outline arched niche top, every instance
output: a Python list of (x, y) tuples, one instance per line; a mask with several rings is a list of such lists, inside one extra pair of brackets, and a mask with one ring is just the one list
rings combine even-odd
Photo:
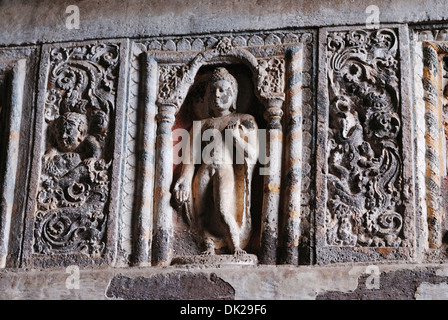
[[(224, 38), (217, 44), (215, 48), (207, 50), (198, 54), (183, 67), (179, 71), (177, 75), (179, 79), (177, 86), (173, 89), (171, 94), (166, 98), (162, 99), (159, 97), (158, 102), (158, 106), (167, 105), (175, 106), (177, 113), (187, 96), (195, 81), (196, 75), (201, 67), (209, 65), (243, 64), (248, 67), (252, 74), (252, 79), (254, 86), (255, 96), (262, 102), (266, 109), (268, 109), (269, 101), (273, 99), (283, 101), (284, 96), (284, 92), (268, 93), (263, 90), (263, 82), (266, 81), (267, 73), (264, 65), (260, 64), (258, 59), (248, 50), (240, 48), (233, 48), (231, 44)], [(279, 64), (280, 69), (285, 66)], [(284, 73), (282, 69), (281, 77)]]

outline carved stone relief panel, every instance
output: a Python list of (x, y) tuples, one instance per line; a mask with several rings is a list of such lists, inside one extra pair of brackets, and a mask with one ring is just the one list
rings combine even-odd
[(113, 263), (116, 252), (116, 234), (118, 210), (118, 193), (120, 189), (120, 160), (124, 108), (122, 100), (123, 92), (123, 82), (126, 78), (126, 55), (126, 42), (93, 42), (64, 46), (44, 46), (41, 67), (42, 76), (37, 111), (35, 146), (33, 164), (34, 175), (31, 179), (30, 201), (25, 234), (24, 257), (23, 264), (43, 266), (96, 263)]
[(36, 50), (32, 47), (27, 48), (12, 48), (0, 50), (0, 182), (0, 268), (9, 267), (15, 267), (19, 265), (20, 247), (22, 239), (22, 228), (25, 194), (23, 190), (27, 187), (28, 163), (27, 157), (29, 150), (28, 138), (31, 133), (30, 128), (32, 113), (34, 80), (36, 69)]
[[(168, 264), (173, 257), (199, 253), (202, 245), (196, 242), (181, 211), (176, 210), (173, 200), (181, 168), (173, 165), (173, 130), (181, 128), (191, 129), (194, 121), (205, 120), (208, 116), (207, 106), (200, 92), (205, 92), (208, 84), (206, 80), (218, 67), (224, 68), (235, 77), (239, 87), (237, 112), (247, 113), (254, 118), (258, 127), (266, 130), (269, 143), (266, 148), (270, 151), (270, 172), (264, 176), (253, 177), (260, 182), (252, 185), (260, 191), (251, 194), (252, 207), (259, 208), (252, 220), (256, 236), (249, 241), (252, 245), (248, 253), (257, 253), (262, 263), (275, 263), (279, 254), (276, 247), (288, 247), (283, 260), (297, 264), (300, 233), (301, 194), (302, 138), (302, 89), (303, 47), (301, 41), (311, 44), (312, 35), (286, 33), (216, 36), (170, 39), (156, 39), (134, 45), (135, 52), (142, 52), (138, 61), (140, 89), (141, 102), (139, 115), (146, 115), (137, 124), (138, 134), (136, 140), (142, 151), (136, 163), (138, 176), (153, 177), (155, 185), (137, 185), (134, 212), (135, 217), (134, 236), (133, 261), (137, 264)], [(224, 253), (233, 246), (224, 243), (213, 248)], [(291, 179), (282, 181), (282, 161)], [(311, 82), (311, 63), (307, 63), (307, 87)], [(291, 143), (286, 148), (285, 155), (282, 155), (282, 143), (285, 138)], [(154, 198), (154, 204), (149, 204), (144, 199)], [(284, 193), (280, 192), (282, 183), (286, 183)], [(280, 197), (287, 199), (285, 205), (280, 203)], [(305, 119), (310, 119), (313, 114), (307, 114)], [(288, 149), (294, 144), (294, 152)], [(306, 58), (312, 59), (309, 51)], [(309, 124), (306, 130), (313, 130)], [(311, 162), (309, 153), (306, 160)], [(155, 222), (144, 224), (143, 221)], [(310, 138), (306, 147), (311, 143)]]
[(374, 30), (357, 30), (329, 29), (321, 31), (322, 56), (320, 62), (321, 73), (319, 79), (322, 92), (318, 113), (318, 162), (324, 169), (318, 173), (317, 184), (318, 200), (322, 209), (317, 211), (316, 224), (317, 262), (354, 261), (390, 259), (412, 259), (415, 245), (415, 227), (413, 207), (412, 172), (412, 145), (408, 94), (403, 91), (406, 87), (403, 82), (408, 80), (404, 63), (410, 58), (399, 49), (404, 45), (402, 33), (396, 28)]

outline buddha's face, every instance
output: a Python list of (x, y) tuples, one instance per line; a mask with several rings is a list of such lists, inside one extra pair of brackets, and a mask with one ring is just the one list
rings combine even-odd
[(233, 104), (234, 100), (234, 94), (231, 83), (226, 80), (219, 80), (211, 82), (208, 88), (209, 92), (210, 106), (211, 115), (218, 116), (227, 114), (231, 112), (231, 108)]
[(79, 118), (70, 118), (62, 117), (57, 125), (57, 142), (59, 150), (63, 152), (72, 152), (76, 150), (81, 143), (85, 139), (86, 133), (86, 125), (83, 119)]

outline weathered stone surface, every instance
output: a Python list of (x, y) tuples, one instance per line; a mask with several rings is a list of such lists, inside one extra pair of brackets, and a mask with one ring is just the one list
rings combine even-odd
[[(66, 9), (69, 4), (61, 3), (56, 4), (49, 0), (36, 2), (25, 1), (22, 3), (11, 0), (2, 2), (0, 13), (1, 28), (0, 44), (42, 43), (50, 41), (77, 41), (90, 38), (131, 37), (145, 37), (150, 36), (242, 31), (247, 30), (269, 30), (283, 28), (340, 25), (364, 25), (369, 14), (365, 12), (367, 7), (373, 4), (371, 0), (359, 0), (355, 6), (352, 0), (327, 1), (323, 0), (314, 1), (302, 0), (249, 0), (236, 2), (232, 0), (210, 2), (193, 0), (186, 1), (174, 0), (169, 1), (161, 0), (148, 2), (143, 0), (129, 2), (115, 1), (98, 1), (94, 2), (84, 1), (76, 3), (80, 9), (80, 29), (67, 29), (65, 23), (68, 16)], [(422, 1), (418, 0), (386, 1), (375, 1), (380, 10), (380, 23), (419, 23), (429, 21), (443, 21), (448, 15), (448, 10), (443, 1), (433, 0)]]
[[(428, 284), (442, 288), (448, 281), (448, 270), (446, 266), (438, 264), (424, 264), (417, 266), (406, 264), (384, 265), (376, 265), (377, 269), (365, 264), (340, 266), (269, 266), (253, 267), (249, 266), (210, 268), (162, 267), (114, 269), (110, 268), (86, 269), (79, 269), (79, 289), (73, 286), (73, 274), (62, 269), (4, 270), (0, 272), (1, 299), (71, 299), (75, 300), (132, 299), (174, 299), (178, 298), (217, 299), (256, 299), (279, 300), (302, 299), (306, 300), (323, 299), (390, 299), (397, 297), (404, 299), (436, 299), (438, 295), (437, 290), (428, 290)], [(214, 290), (202, 287), (205, 283)]]
[(133, 279), (120, 275), (114, 276), (109, 285), (106, 292), (106, 297), (111, 298), (130, 300), (212, 300), (229, 300), (234, 299), (235, 292), (231, 285), (224, 281), (213, 273), (209, 274), (181, 272), (174, 272), (172, 273), (155, 275), (151, 277), (138, 277)]
[[(13, 299), (432, 299), (442, 297), (447, 286), (448, 228), (447, 148), (448, 134), (448, 31), (445, 24), (448, 8), (443, 1), (354, 1), (349, 0), (195, 1), (78, 1), (80, 28), (70, 28), (67, 4), (45, 1), (2, 1), (0, 5), (0, 253), (0, 298)], [(252, 182), (245, 165), (236, 183), (228, 176), (221, 185), (207, 184), (194, 165), (190, 167), (196, 186), (182, 184), (182, 166), (173, 163), (175, 149), (174, 132), (178, 129), (190, 130), (197, 119), (208, 127), (226, 128), (245, 123), (247, 128), (266, 129), (268, 163), (256, 163)], [(227, 70), (235, 99), (231, 119), (218, 118), (210, 110), (218, 98), (207, 100), (205, 93), (214, 70)], [(186, 204), (213, 199), (190, 219)], [(238, 208), (251, 208), (219, 216), (216, 207), (230, 209), (231, 199), (238, 199)], [(216, 236), (213, 245), (206, 246), (208, 256), (200, 255), (211, 235)], [(198, 197), (199, 186), (211, 188)], [(186, 190), (197, 196), (188, 203)], [(377, 8), (378, 24), (370, 24)], [(197, 228), (205, 232), (197, 238)]]
[(201, 255), (189, 256), (175, 257), (170, 264), (175, 265), (181, 265), (204, 266), (214, 266), (245, 265), (249, 265), (256, 266), (258, 262), (257, 256), (252, 254), (242, 254), (237, 256), (235, 255)]
[(338, 292), (328, 292), (323, 294), (319, 294), (316, 298), (318, 300), (412, 300), (418, 297), (422, 299), (438, 299), (438, 290), (427, 289), (431, 285), (440, 289), (446, 288), (446, 284), (447, 278), (442, 276), (437, 275), (436, 269), (428, 268), (424, 269), (392, 271), (375, 276), (375, 279), (370, 279), (373, 275), (363, 275), (358, 280), (358, 287), (351, 292), (346, 293)]
[(447, 300), (448, 298), (447, 291), (448, 293), (448, 285), (446, 282), (437, 284), (427, 283), (428, 282), (424, 282), (420, 284), (415, 293), (415, 299), (418, 300)]
[[(197, 185), (192, 189), (189, 175), (195, 173), (193, 164), (188, 166), (175, 164), (173, 173), (173, 140), (175, 130), (191, 130), (195, 121), (210, 119), (206, 125), (211, 128), (214, 117), (209, 111), (205, 95), (208, 80), (216, 66), (224, 66), (237, 82), (238, 95), (234, 95), (236, 117), (242, 114), (251, 119), (249, 128), (265, 130), (265, 149), (269, 151), (270, 162), (257, 167), (244, 165), (236, 168), (234, 192), (237, 196), (239, 217), (244, 217), (240, 232), (232, 227), (221, 227), (221, 239), (214, 239), (216, 249), (224, 253), (235, 249), (239, 251), (243, 243), (249, 247), (250, 253), (261, 253), (260, 263), (275, 263), (277, 258), (277, 246), (283, 246), (277, 241), (285, 232), (293, 237), (291, 254), (297, 258), (299, 241), (300, 199), (290, 195), (287, 202), (294, 215), (282, 222), (288, 225), (289, 231), (279, 230), (280, 219), (288, 215), (281, 212), (280, 197), (282, 146), (283, 131), (287, 133), (293, 132), (288, 140), (300, 143), (298, 148), (288, 147), (289, 163), (296, 162), (295, 167), (301, 166), (301, 138), (297, 136), (301, 123), (300, 110), (302, 105), (301, 84), (303, 64), (303, 45), (311, 43), (311, 33), (281, 33), (256, 34), (196, 36), (187, 39), (175, 38), (141, 41), (133, 55), (140, 55), (142, 92), (153, 92), (158, 111), (155, 117), (157, 123), (153, 123), (156, 136), (150, 143), (140, 142), (148, 154), (156, 144), (154, 161), (155, 165), (154, 186), (154, 210), (149, 212), (155, 223), (151, 252), (153, 265), (168, 264), (174, 255), (183, 255), (170, 249), (183, 247), (175, 242), (180, 238), (174, 230), (189, 229), (190, 237), (195, 237), (200, 250), (204, 250), (203, 223), (198, 223), (203, 213), (198, 212), (199, 195), (182, 204), (177, 200), (178, 195), (192, 194), (204, 186), (204, 174), (194, 180)], [(214, 206), (218, 203), (226, 203), (226, 208), (231, 208), (231, 198), (215, 197), (210, 188), (206, 198), (215, 199)], [(288, 182), (288, 190), (299, 192), (301, 182), (298, 176)], [(283, 108), (288, 113), (290, 125), (282, 127)], [(287, 75), (295, 81), (286, 83), (285, 66), (291, 69)], [(237, 246), (228, 240), (240, 237), (242, 242)], [(214, 223), (208, 222), (214, 229), (220, 222), (220, 218)], [(313, 159), (309, 155), (306, 160), (309, 167)], [(213, 216), (213, 212), (206, 213), (206, 220)], [(145, 167), (146, 163), (140, 162), (137, 169)], [(213, 206), (207, 204), (205, 212), (210, 211)], [(135, 238), (141, 239), (144, 234), (136, 233)], [(196, 52), (186, 42), (195, 44)], [(310, 149), (311, 140), (304, 145)], [(257, 158), (253, 156), (243, 158), (246, 164), (248, 158)], [(253, 176), (254, 184), (246, 176)], [(134, 214), (125, 210), (125, 216)], [(265, 174), (259, 173), (264, 165)], [(306, 101), (311, 104), (311, 98), (307, 96)], [(129, 158), (136, 158), (130, 151)], [(230, 229), (231, 236), (224, 234)], [(285, 235), (281, 241), (287, 242)], [(233, 189), (225, 186), (229, 192)], [(126, 169), (133, 170), (132, 165)]]

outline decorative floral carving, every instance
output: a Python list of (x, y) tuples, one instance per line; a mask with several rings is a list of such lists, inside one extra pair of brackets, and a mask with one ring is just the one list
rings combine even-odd
[(258, 80), (258, 84), (263, 95), (267, 97), (274, 95), (278, 95), (283, 93), (284, 89), (284, 71), (285, 63), (283, 59), (275, 58), (268, 59), (263, 59), (259, 60), (260, 75)]
[(232, 43), (230, 39), (226, 37), (223, 37), (216, 45), (215, 50), (220, 54), (226, 54), (232, 50), (234, 49)]
[(402, 185), (401, 172), (402, 160), (400, 155), (399, 136), (401, 132), (401, 121), (398, 113), (399, 99), (399, 92), (397, 74), (397, 39), (393, 30), (383, 29), (373, 32), (360, 30), (331, 33), (328, 39), (328, 71), (330, 95), (328, 154), (328, 195), (326, 221), (327, 241), (328, 245), (361, 246), (381, 246), (396, 247), (404, 244), (402, 233), (403, 223), (403, 210), (401, 201)]
[(185, 73), (189, 68), (185, 65), (160, 65), (159, 82), (160, 83), (159, 88), (159, 98), (162, 100), (169, 100), (174, 98), (173, 95), (175, 91), (180, 83)]
[(48, 126), (47, 148), (42, 158), (42, 170), (38, 195), (34, 234), (34, 252), (44, 254), (77, 253), (81, 252), (92, 256), (101, 254), (105, 246), (105, 237), (107, 217), (104, 212), (108, 200), (110, 177), (109, 167), (111, 163), (108, 148), (110, 138), (109, 124), (114, 112), (116, 81), (119, 52), (118, 45), (99, 44), (80, 47), (53, 49), (50, 54), (51, 67), (44, 116)]

